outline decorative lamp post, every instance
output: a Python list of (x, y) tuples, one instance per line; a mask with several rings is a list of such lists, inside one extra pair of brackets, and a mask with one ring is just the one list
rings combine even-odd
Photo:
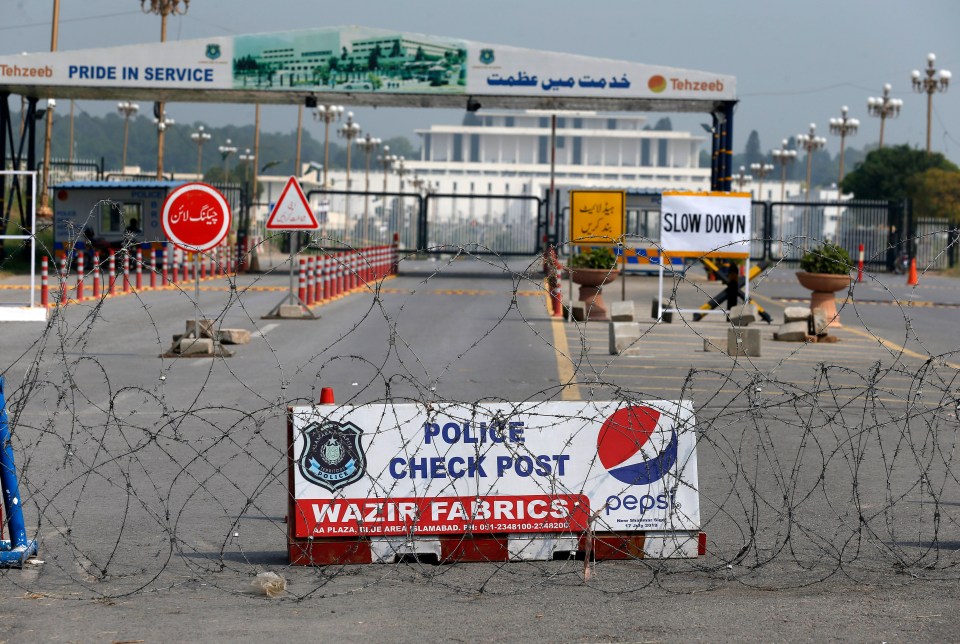
[(383, 187), (382, 192), (387, 193), (387, 184), (388, 174), (396, 158), (388, 153), (390, 149), (388, 145), (384, 145), (382, 148), (382, 154), (377, 158), (383, 169)]
[(742, 191), (745, 185), (751, 181), (752, 181), (752, 175), (746, 174), (744, 166), (740, 166), (738, 173), (734, 174), (732, 178), (737, 184), (738, 191)]
[(229, 162), (229, 157), (238, 151), (237, 147), (233, 146), (231, 139), (228, 138), (225, 144), (218, 146), (218, 151), (220, 152), (223, 162), (223, 169), (224, 183), (228, 182)]
[(238, 155), (238, 160), (245, 165), (243, 175), (245, 185), (249, 185), (250, 177), (250, 169), (256, 160), (256, 157), (248, 147), (244, 152)]
[[(409, 173), (409, 169), (405, 167), (405, 157), (401, 155), (394, 157), (394, 171), (397, 175), (399, 179), (399, 187), (398, 192), (400, 193), (398, 200), (399, 211), (396, 222), (398, 229), (405, 216), (404, 207), (405, 207), (403, 194), (404, 190), (404, 176)], [(399, 230), (394, 230), (393, 233), (398, 233)]]
[(381, 142), (379, 138), (372, 137), (368, 132), (362, 139), (358, 140), (357, 145), (360, 150), (364, 152), (365, 156), (365, 196), (364, 211), (362, 223), (362, 239), (366, 242), (369, 210), (370, 174), (370, 161), (372, 153), (380, 146)]
[[(154, 118), (154, 122), (157, 128), (158, 134), (158, 140), (162, 139), (164, 133), (167, 128), (175, 124), (175, 120), (165, 115), (161, 118)], [(161, 163), (162, 166), (162, 158), (157, 158)], [(162, 174), (160, 174), (160, 178), (162, 178)]]
[(118, 103), (117, 107), (118, 111), (124, 118), (124, 133), (122, 153), (122, 160), (121, 169), (126, 169), (128, 138), (128, 130), (130, 118), (139, 112), (139, 105), (128, 101), (123, 101)]
[(781, 165), (781, 194), (780, 201), (785, 201), (785, 187), (787, 171), (787, 166), (796, 160), (797, 156), (797, 151), (793, 149), (788, 149), (788, 139), (782, 139), (781, 149), (775, 149), (771, 153), (775, 161)]
[(200, 125), (196, 131), (191, 133), (191, 139), (198, 145), (197, 170), (198, 178), (202, 179), (203, 175), (202, 166), (202, 155), (203, 145), (212, 138), (212, 135), (204, 130), (204, 126)]
[(830, 119), (829, 127), (831, 133), (840, 136), (840, 146), (839, 173), (837, 185), (838, 189), (838, 194), (842, 193), (841, 185), (844, 174), (844, 163), (845, 141), (846, 137), (855, 135), (859, 127), (859, 120), (855, 118), (848, 118), (848, 106), (843, 106), (841, 110), (841, 117)]
[(313, 115), (315, 120), (324, 121), (324, 153), (323, 176), (323, 188), (329, 188), (328, 178), (329, 158), (329, 126), (331, 122), (339, 120), (343, 114), (344, 108), (341, 106), (332, 105), (328, 106), (318, 105), (315, 109)]
[(815, 135), (816, 125), (811, 122), (808, 134), (798, 134), (796, 138), (797, 144), (800, 148), (806, 151), (807, 155), (806, 180), (806, 201), (810, 201), (811, 197), (812, 163), (812, 156), (814, 152), (825, 147), (826, 143), (826, 138)]
[[(141, 8), (144, 13), (149, 13), (161, 16), (161, 42), (165, 42), (167, 30), (167, 16), (172, 15), (184, 15), (188, 10), (190, 0), (141, 0)], [(165, 110), (165, 103), (161, 101), (155, 104), (155, 116), (159, 122), (165, 124), (161, 128), (158, 123), (158, 144), (157, 179), (163, 179), (164, 133), (166, 127)]]
[(774, 165), (767, 163), (752, 163), (750, 167), (753, 176), (757, 177), (758, 183), (758, 199), (761, 201), (765, 200), (762, 191), (764, 178), (774, 170)]
[[(346, 122), (338, 129), (338, 135), (347, 140), (346, 177), (346, 191), (349, 193), (351, 189), (351, 182), (350, 178), (352, 141), (359, 136), (361, 129), (358, 123), (353, 120), (353, 112), (348, 112)], [(348, 223), (350, 219), (350, 196), (348, 193), (345, 198), (345, 219)]]
[(924, 77), (919, 70), (914, 70), (911, 75), (913, 88), (915, 92), (927, 94), (927, 115), (926, 148), (928, 154), (931, 150), (931, 129), (932, 107), (932, 96), (938, 91), (943, 93), (947, 90), (952, 74), (947, 70), (942, 70), (938, 73), (934, 66), (936, 58), (935, 54), (929, 53), (927, 59), (928, 63)]
[(882, 97), (869, 97), (867, 103), (869, 115), (880, 118), (880, 127), (879, 148), (882, 149), (884, 141), (884, 127), (886, 118), (896, 118), (900, 113), (903, 102), (901, 99), (891, 98), (890, 93), (892, 88), (890, 84), (883, 85), (883, 93)]

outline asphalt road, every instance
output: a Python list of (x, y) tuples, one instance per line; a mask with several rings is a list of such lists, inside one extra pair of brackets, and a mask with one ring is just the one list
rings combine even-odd
[[(911, 290), (887, 278), (854, 289), (856, 298), (937, 303), (910, 306), (865, 302), (843, 306), (837, 344), (775, 343), (765, 324), (762, 356), (748, 359), (704, 350), (704, 339), (724, 347), (727, 326), (721, 317), (662, 325), (645, 318), (657, 285), (652, 278), (628, 278), (626, 296), (636, 303), (644, 334), (641, 356), (610, 356), (605, 323), (565, 324), (549, 318), (536, 264), (468, 259), (404, 263), (402, 275), (318, 308), (319, 320), (262, 320), (284, 294), (286, 274), (253, 275), (204, 283), (198, 309), (225, 327), (247, 328), (255, 337), (228, 359), (159, 358), (197, 310), (192, 288), (127, 295), (65, 306), (48, 323), (4, 323), (0, 352), (29, 532), (39, 538), (41, 564), (0, 572), (0, 641), (232, 641), (305, 636), (323, 641), (603, 641), (772, 640), (945, 641), (957, 638), (960, 491), (952, 452), (957, 433), (957, 343), (950, 306), (960, 303), (960, 288), (952, 279), (928, 277)], [(341, 405), (389, 400), (468, 401), (689, 398), (697, 411), (701, 506), (709, 553), (696, 560), (599, 562), (585, 584), (582, 561), (434, 565), (413, 561), (382, 565), (296, 568), (285, 565), (285, 412), (288, 405), (313, 403), (328, 385)], [(784, 306), (805, 295), (784, 269), (755, 286), (756, 299), (779, 320)], [(719, 287), (692, 273), (677, 293), (684, 305), (695, 306)], [(285, 594), (269, 600), (250, 586), (261, 571), (279, 572), (288, 581)], [(619, 299), (618, 285), (606, 297)]]

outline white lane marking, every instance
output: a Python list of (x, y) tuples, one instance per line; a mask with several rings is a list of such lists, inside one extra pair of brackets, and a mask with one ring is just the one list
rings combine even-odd
[(251, 334), (254, 337), (258, 337), (262, 338), (268, 333), (280, 325), (276, 323), (271, 323), (266, 325), (257, 331)]

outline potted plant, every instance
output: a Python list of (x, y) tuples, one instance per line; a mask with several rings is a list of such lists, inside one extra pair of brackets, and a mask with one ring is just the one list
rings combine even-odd
[(799, 283), (811, 291), (811, 310), (822, 309), (828, 321), (827, 326), (842, 326), (836, 306), (835, 292), (848, 288), (851, 282), (850, 271), (853, 267), (849, 253), (844, 249), (829, 242), (820, 246), (806, 251), (801, 258), (800, 263), (801, 270), (796, 273)]
[(569, 264), (569, 268), (572, 281), (580, 286), (579, 293), (579, 300), (584, 302), (587, 319), (600, 320), (608, 319), (607, 309), (603, 301), (601, 292), (604, 285), (615, 280), (619, 272), (616, 255), (608, 247), (595, 247), (572, 256)]

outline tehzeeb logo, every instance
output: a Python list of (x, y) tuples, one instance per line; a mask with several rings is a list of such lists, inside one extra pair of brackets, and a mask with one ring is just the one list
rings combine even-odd
[(361, 479), (365, 475), (366, 459), (360, 440), (363, 430), (351, 422), (341, 423), (326, 420), (321, 423), (311, 422), (303, 429), (304, 447), (297, 460), (298, 469), (305, 479), (331, 492), (335, 492)]
[(663, 478), (669, 470), (673, 468), (677, 460), (678, 439), (676, 430), (671, 427), (671, 437), (665, 448), (650, 459), (646, 459), (640, 449), (647, 444), (657, 425), (661, 413), (651, 408), (643, 406), (632, 406), (619, 409), (604, 422), (598, 435), (598, 455), (602, 464), (611, 476), (628, 485), (648, 485)]

